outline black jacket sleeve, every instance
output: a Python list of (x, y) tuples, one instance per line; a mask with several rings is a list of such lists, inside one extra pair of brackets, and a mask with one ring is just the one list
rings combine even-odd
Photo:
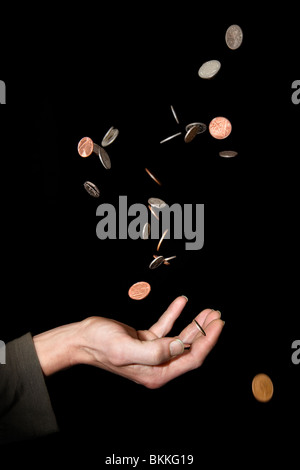
[(0, 364), (0, 444), (7, 443), (19, 440), (23, 440), (49, 434), (58, 431), (58, 427), (54, 413), (51, 404), (44, 377), (34, 345), (31, 334), (27, 334), (11, 342), (6, 345), (6, 364)]

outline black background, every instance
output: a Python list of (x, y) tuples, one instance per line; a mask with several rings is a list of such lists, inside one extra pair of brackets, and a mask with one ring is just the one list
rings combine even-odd
[[(3, 260), (5, 276), (0, 339), (6, 341), (30, 331), (34, 334), (96, 314), (113, 318), (142, 330), (152, 325), (175, 297), (184, 293), (190, 300), (171, 333), (178, 334), (204, 307), (219, 309), (226, 324), (218, 343), (201, 368), (187, 374), (157, 390), (149, 390), (104, 371), (84, 366), (61, 372), (46, 380), (61, 432), (56, 435), (6, 447), (11, 458), (35, 457), (39, 451), (55, 462), (59, 453), (69, 461), (83, 457), (102, 466), (106, 456), (114, 454), (146, 457), (151, 453), (194, 454), (195, 465), (219, 457), (229, 462), (270, 458), (275, 452), (293, 458), (299, 420), (299, 367), (291, 363), (291, 343), (299, 337), (297, 297), (297, 163), (299, 152), (299, 109), (291, 102), (291, 83), (299, 77), (299, 38), (297, 17), (292, 8), (264, 13), (244, 6), (243, 13), (220, 11), (217, 6), (209, 11), (179, 2), (170, 8), (99, 7), (98, 11), (87, 8), (63, 15), (44, 11), (32, 27), (28, 26), (6, 37), (2, 75), (7, 87), (7, 105), (0, 110), (9, 148), (2, 153), (10, 165), (3, 178), (6, 201), (3, 208)], [(200, 251), (185, 251), (183, 241), (165, 240), (160, 251), (166, 255), (178, 255), (171, 265), (150, 272), (148, 266), (156, 249), (157, 240), (99, 240), (96, 236), (96, 207), (105, 202), (118, 206), (119, 195), (126, 195), (129, 203), (146, 203), (149, 197), (160, 197), (169, 203), (205, 203), (205, 243)], [(160, 145), (160, 140), (183, 129), (189, 122), (200, 121), (207, 124), (216, 116), (226, 116), (234, 128), (226, 141), (214, 140), (207, 131), (188, 145), (180, 137)], [(105, 170), (95, 154), (83, 160), (77, 153), (78, 140), (87, 135), (99, 144), (111, 125), (120, 130), (117, 140), (106, 149), (112, 161), (112, 170)], [(267, 404), (258, 403), (252, 395), (251, 381), (260, 371), (270, 375), (274, 385), (274, 398)], [(224, 40), (226, 28), (235, 22), (243, 28), (244, 40), (240, 49), (231, 52)], [(148, 298), (138, 303), (128, 298), (128, 287), (141, 279), (150, 282), (152, 289)], [(197, 73), (202, 62), (217, 58), (222, 64), (219, 74), (210, 81), (200, 79)], [(99, 200), (91, 198), (82, 187), (85, 180), (93, 181), (102, 192)], [(239, 154), (235, 159), (222, 159), (217, 154), (224, 149), (235, 149)], [(163, 183), (160, 188), (144, 171), (147, 166)], [(175, 121), (169, 105), (174, 105), (180, 124)]]

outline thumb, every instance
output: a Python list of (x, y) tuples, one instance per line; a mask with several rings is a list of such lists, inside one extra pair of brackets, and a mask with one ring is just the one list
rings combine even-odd
[(170, 338), (164, 337), (148, 341), (141, 341), (134, 338), (129, 346), (128, 355), (126, 354), (128, 358), (131, 363), (149, 365), (158, 365), (168, 361), (173, 358), (183, 353), (184, 349), (184, 343), (178, 338)]

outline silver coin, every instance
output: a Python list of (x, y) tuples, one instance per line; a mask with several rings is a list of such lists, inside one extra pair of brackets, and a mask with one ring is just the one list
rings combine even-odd
[(167, 261), (168, 263), (168, 261), (176, 258), (176, 256), (170, 256), (172, 257), (165, 258), (164, 261)]
[(229, 150), (227, 151), (223, 151), (219, 152), (219, 156), (222, 157), (227, 158), (231, 158), (236, 156), (239, 154), (235, 151), (231, 151)]
[(159, 208), (160, 209), (166, 206), (166, 203), (162, 200), (158, 198), (149, 198), (148, 201), (151, 207)]
[(185, 129), (187, 133), (191, 128), (197, 127), (197, 133), (199, 134), (204, 133), (207, 129), (207, 128), (206, 124), (199, 122), (193, 122), (195, 123), (191, 123), (187, 125), (186, 125)]
[(142, 239), (146, 240), (148, 239), (150, 235), (151, 227), (149, 223), (145, 223), (145, 224), (142, 231)]
[(150, 269), (154, 269), (160, 266), (165, 260), (163, 256), (159, 256), (153, 260), (150, 264), (149, 267)]
[(177, 123), (178, 125), (179, 123), (179, 121), (176, 113), (172, 105), (171, 106), (171, 110), (175, 119)]
[(111, 144), (117, 137), (119, 133), (119, 130), (114, 128), (115, 127), (111, 127), (107, 132), (103, 138), (103, 139), (101, 143), (102, 146), (105, 147)]
[(219, 71), (221, 67), (221, 63), (217, 60), (211, 60), (204, 63), (203, 63), (198, 72), (199, 77), (205, 79), (210, 79), (214, 77)]
[(86, 181), (83, 186), (84, 186), (85, 190), (92, 196), (96, 198), (98, 198), (100, 196), (100, 192), (98, 188), (95, 184), (88, 181)]
[(105, 150), (101, 147), (100, 146), (99, 153), (99, 157), (101, 162), (104, 167), (104, 168), (109, 169), (111, 168), (111, 162), (110, 158)]
[(182, 134), (182, 132), (179, 132), (166, 138), (161, 141), (160, 140), (160, 144), (161, 144), (170, 140)]
[(240, 26), (239, 26), (235, 24), (229, 27), (226, 32), (225, 36), (225, 40), (227, 45), (230, 49), (234, 50), (238, 49), (241, 45), (243, 40), (243, 32)]

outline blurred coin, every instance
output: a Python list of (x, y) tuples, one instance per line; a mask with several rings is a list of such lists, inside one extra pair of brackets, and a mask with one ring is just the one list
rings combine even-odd
[(84, 187), (88, 193), (92, 196), (97, 198), (98, 197), (100, 196), (100, 192), (98, 188), (95, 184), (88, 181), (87, 180), (84, 184)]
[(185, 129), (187, 133), (191, 128), (196, 127), (197, 127), (198, 134), (204, 133), (207, 129), (207, 128), (206, 124), (199, 122), (194, 122), (196, 123), (191, 123), (187, 125), (186, 125)]
[(223, 117), (216, 117), (210, 122), (209, 127), (209, 131), (212, 136), (213, 137), (217, 139), (223, 139), (228, 137), (231, 132), (232, 128), (231, 124), (229, 120)]
[(204, 63), (203, 63), (198, 72), (199, 77), (205, 79), (209, 79), (213, 77), (217, 74), (221, 67), (221, 63), (217, 60), (211, 60)]
[(148, 239), (150, 234), (151, 228), (150, 224), (149, 223), (145, 223), (145, 224), (142, 231), (142, 239), (146, 240), (147, 239)]
[(231, 151), (230, 150), (226, 151), (223, 151), (219, 152), (219, 156), (226, 158), (231, 158), (236, 156), (239, 154), (235, 151)]
[(183, 132), (179, 132), (166, 138), (161, 141), (160, 140), (160, 144), (161, 144), (170, 140), (176, 137), (177, 136), (181, 135), (182, 133)]
[(151, 212), (158, 221), (159, 219), (159, 218), (152, 206), (149, 204), (148, 207)]
[(225, 40), (227, 45), (230, 49), (234, 50), (238, 49), (241, 45), (243, 40), (243, 32), (239, 25), (234, 24), (229, 27), (226, 32), (225, 36)]
[(143, 281), (135, 283), (131, 286), (128, 292), (129, 297), (134, 300), (141, 300), (148, 296), (149, 292), (150, 294), (151, 287), (149, 283)]
[(162, 200), (158, 198), (149, 198), (148, 201), (151, 207), (162, 208), (166, 206), (166, 203)]
[[(164, 265), (170, 265), (170, 263), (168, 261), (164, 260)], [(153, 255), (154, 258), (157, 258), (159, 256), (157, 255)]]
[(163, 234), (160, 240), (159, 241), (158, 245), (157, 246), (157, 251), (159, 251), (161, 244), (165, 237), (168, 231), (168, 229), (166, 229)]
[(184, 140), (186, 143), (190, 143), (196, 136), (198, 133), (198, 126), (191, 126), (188, 130), (185, 135)]
[(204, 330), (201, 326), (196, 319), (193, 319), (193, 320), (202, 334), (205, 336), (206, 336), (206, 334)]
[(156, 258), (150, 263), (149, 268), (151, 269), (155, 269), (161, 265), (165, 260), (163, 256), (159, 256)]
[(179, 123), (179, 121), (175, 111), (172, 105), (171, 106), (171, 110), (175, 119), (177, 123), (178, 125)]
[(146, 167), (145, 170), (152, 179), (159, 185), (163, 184), (149, 171)]
[(81, 157), (87, 157), (91, 155), (93, 151), (94, 145), (92, 139), (88, 137), (85, 137), (81, 139), (78, 144), (78, 152)]
[(111, 127), (107, 132), (103, 138), (101, 145), (104, 147), (110, 145), (117, 137), (119, 133), (119, 130), (114, 128), (115, 127)]
[(261, 373), (257, 375), (253, 378), (252, 385), (252, 391), (254, 396), (258, 401), (263, 402), (267, 402), (272, 398), (274, 389), (272, 381), (268, 375)]
[(105, 169), (110, 169), (111, 167), (111, 162), (110, 158), (105, 150), (101, 147), (99, 147), (99, 157), (101, 162)]
[(172, 256), (164, 259), (166, 260), (164, 261), (168, 261), (176, 258), (176, 256)]

